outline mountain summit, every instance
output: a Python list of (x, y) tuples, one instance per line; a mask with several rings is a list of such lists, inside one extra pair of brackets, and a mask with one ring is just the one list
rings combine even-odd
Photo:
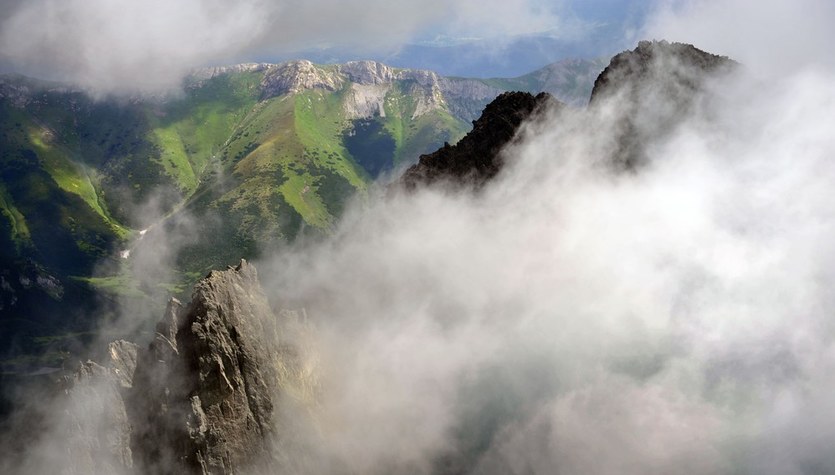
[[(600, 114), (592, 119), (597, 126), (614, 130), (615, 141), (608, 162), (617, 169), (630, 169), (643, 163), (643, 148), (660, 134), (671, 131), (706, 94), (711, 80), (722, 76), (737, 67), (737, 63), (727, 58), (702, 51), (689, 44), (642, 41), (635, 49), (617, 54), (595, 81), (589, 101), (589, 112)], [(502, 94), (486, 107), (470, 132), (454, 146), (447, 145), (431, 154), (422, 155), (418, 163), (407, 170), (400, 180), (407, 189), (442, 181), (480, 185), (497, 175), (503, 165), (501, 151), (513, 140), (523, 123), (533, 119), (547, 107), (556, 112), (564, 106), (547, 94), (534, 95), (518, 92)]]

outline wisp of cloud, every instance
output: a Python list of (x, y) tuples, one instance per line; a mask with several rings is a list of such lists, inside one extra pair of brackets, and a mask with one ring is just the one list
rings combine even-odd
[(678, 126), (646, 121), (639, 128), (665, 130), (644, 146), (648, 161), (631, 172), (616, 172), (605, 163), (613, 144), (615, 102), (583, 111), (564, 111), (527, 127), (519, 143), (506, 150), (509, 169), (477, 195), (433, 189), (378, 200), (349, 214), (333, 240), (261, 263), (262, 275), (270, 274), (268, 290), (281, 305), (304, 307), (319, 329), (323, 391), (317, 449), (338, 462), (336, 473), (434, 472), (519, 473), (807, 473), (832, 467), (832, 395), (833, 339), (835, 203), (831, 198), (835, 141), (828, 124), (835, 123), (835, 77), (807, 71), (767, 83), (741, 73), (711, 85), (709, 96)]
[(19, 73), (77, 84), (99, 96), (109, 94), (167, 94), (178, 90), (184, 77), (195, 68), (256, 60), (309, 49), (337, 45), (369, 54), (395, 50), (430, 26), (438, 32), (456, 31), (460, 35), (513, 35), (545, 30), (561, 24), (554, 9), (533, 0), (493, 0), (448, 2), (437, 0), (405, 1), (371, 0), (323, 0), (309, 1), (287, 0), (187, 0), (172, 2), (161, 0), (34, 0), (14, 3), (0, 11), (6, 14), (0, 21), (0, 63)]

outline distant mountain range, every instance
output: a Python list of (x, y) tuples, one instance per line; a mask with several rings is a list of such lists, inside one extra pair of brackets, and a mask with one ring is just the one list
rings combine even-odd
[[(597, 27), (580, 41), (539, 34), (526, 35), (504, 38), (486, 38), (452, 39), (403, 45), (394, 52), (371, 54), (370, 58), (393, 66), (428, 69), (443, 75), (482, 78), (519, 76), (567, 58), (600, 58), (605, 61), (615, 52), (628, 45), (623, 32), (614, 25), (615, 21)], [(291, 57), (301, 57), (322, 63), (340, 63), (356, 56), (356, 52), (335, 47), (304, 50), (296, 53)]]
[[(259, 248), (293, 241), (299, 233), (328, 235), (349, 197), (363, 193), (374, 179), (415, 163), (420, 155), (462, 138), (486, 104), (505, 90), (546, 91), (569, 104), (585, 104), (603, 61), (566, 60), (523, 76), (507, 79), (471, 79), (443, 76), (427, 70), (401, 69), (370, 61), (321, 66), (307, 61), (247, 64), (195, 71), (184, 83), (183, 95), (163, 98), (94, 98), (70, 85), (12, 75), (0, 76), (0, 341), (1, 351), (18, 353), (60, 345), (62, 335), (89, 329), (89, 316), (110, 298), (137, 298), (184, 289), (211, 268), (257, 255)], [(192, 231), (198, 237), (180, 251), (173, 282), (140, 283), (130, 278), (131, 250), (181, 224), (187, 218), (194, 224)]]

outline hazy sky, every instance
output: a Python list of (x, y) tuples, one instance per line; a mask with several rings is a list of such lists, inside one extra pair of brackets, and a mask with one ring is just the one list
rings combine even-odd
[(544, 34), (569, 41), (579, 41), (601, 29), (617, 29), (626, 18), (632, 23), (642, 10), (623, 0), (601, 0), (588, 2), (528, 0), (394, 0), (239, 0), (185, 0), (174, 2), (163, 0), (12, 0), (0, 8), (0, 64), (3, 68), (36, 76), (67, 80), (106, 90), (135, 89), (152, 91), (177, 86), (183, 74), (193, 67), (250, 61), (254, 59), (276, 57), (295, 51), (332, 45), (356, 51), (357, 56), (394, 50), (406, 43), (462, 38), (501, 39), (518, 35)]
[(812, 57), (829, 64), (835, 61), (827, 49), (834, 43), (831, 25), (835, 19), (835, 5), (825, 0), (766, 0), (753, 3), (746, 0), (588, 0), (394, 0), (182, 0), (175, 2), (164, 0), (4, 0), (0, 8), (0, 70), (20, 72), (37, 77), (60, 79), (107, 91), (161, 91), (178, 87), (183, 74), (196, 67), (284, 57), (295, 51), (331, 46), (356, 52), (357, 58), (393, 51), (407, 43), (474, 39), (502, 41), (517, 35), (546, 35), (570, 42), (584, 42), (598, 35), (610, 39), (613, 45), (598, 54), (609, 55), (646, 37), (690, 42), (717, 53), (727, 54), (770, 70), (797, 66)]

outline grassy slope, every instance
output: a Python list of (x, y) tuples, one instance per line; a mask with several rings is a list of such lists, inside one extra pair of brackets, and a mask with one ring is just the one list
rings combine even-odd
[[(188, 89), (184, 97), (161, 104), (94, 103), (80, 94), (49, 93), (23, 110), (0, 101), (4, 174), (0, 179), (0, 217), (3, 233), (25, 254), (10, 250), (12, 259), (31, 258), (62, 279), (112, 296), (144, 299), (146, 292), (115, 265), (113, 275), (91, 277), (92, 265), (121, 247), (133, 234), (124, 201), (145, 199), (154, 188), (166, 186), (189, 198), (184, 208), (197, 217), (203, 242), (185, 248), (178, 262), (180, 281), (168, 290), (181, 292), (208, 269), (254, 254), (267, 242), (289, 242), (305, 229), (326, 234), (332, 229), (350, 195), (366, 190), (371, 177), (359, 166), (343, 144), (343, 134), (350, 124), (344, 113), (345, 90), (335, 92), (315, 90), (259, 101), (261, 73), (238, 73), (206, 80), (200, 87)], [(416, 105), (408, 85), (396, 85), (386, 100), (386, 118), (378, 118), (396, 143), (395, 162), (412, 159), (446, 141), (454, 142), (467, 127), (440, 109), (413, 119)], [(52, 336), (59, 327), (34, 325), (23, 317), (27, 335)], [(75, 328), (69, 319), (62, 331)]]
[(399, 84), (394, 86), (387, 96), (384, 104), (386, 117), (381, 119), (386, 129), (395, 140), (396, 146), (394, 161), (395, 166), (405, 162), (411, 163), (416, 161), (419, 155), (433, 151), (446, 142), (454, 143), (464, 136), (469, 129), (467, 124), (455, 118), (444, 109), (435, 109), (414, 118), (417, 105), (412, 85), (405, 84)]

